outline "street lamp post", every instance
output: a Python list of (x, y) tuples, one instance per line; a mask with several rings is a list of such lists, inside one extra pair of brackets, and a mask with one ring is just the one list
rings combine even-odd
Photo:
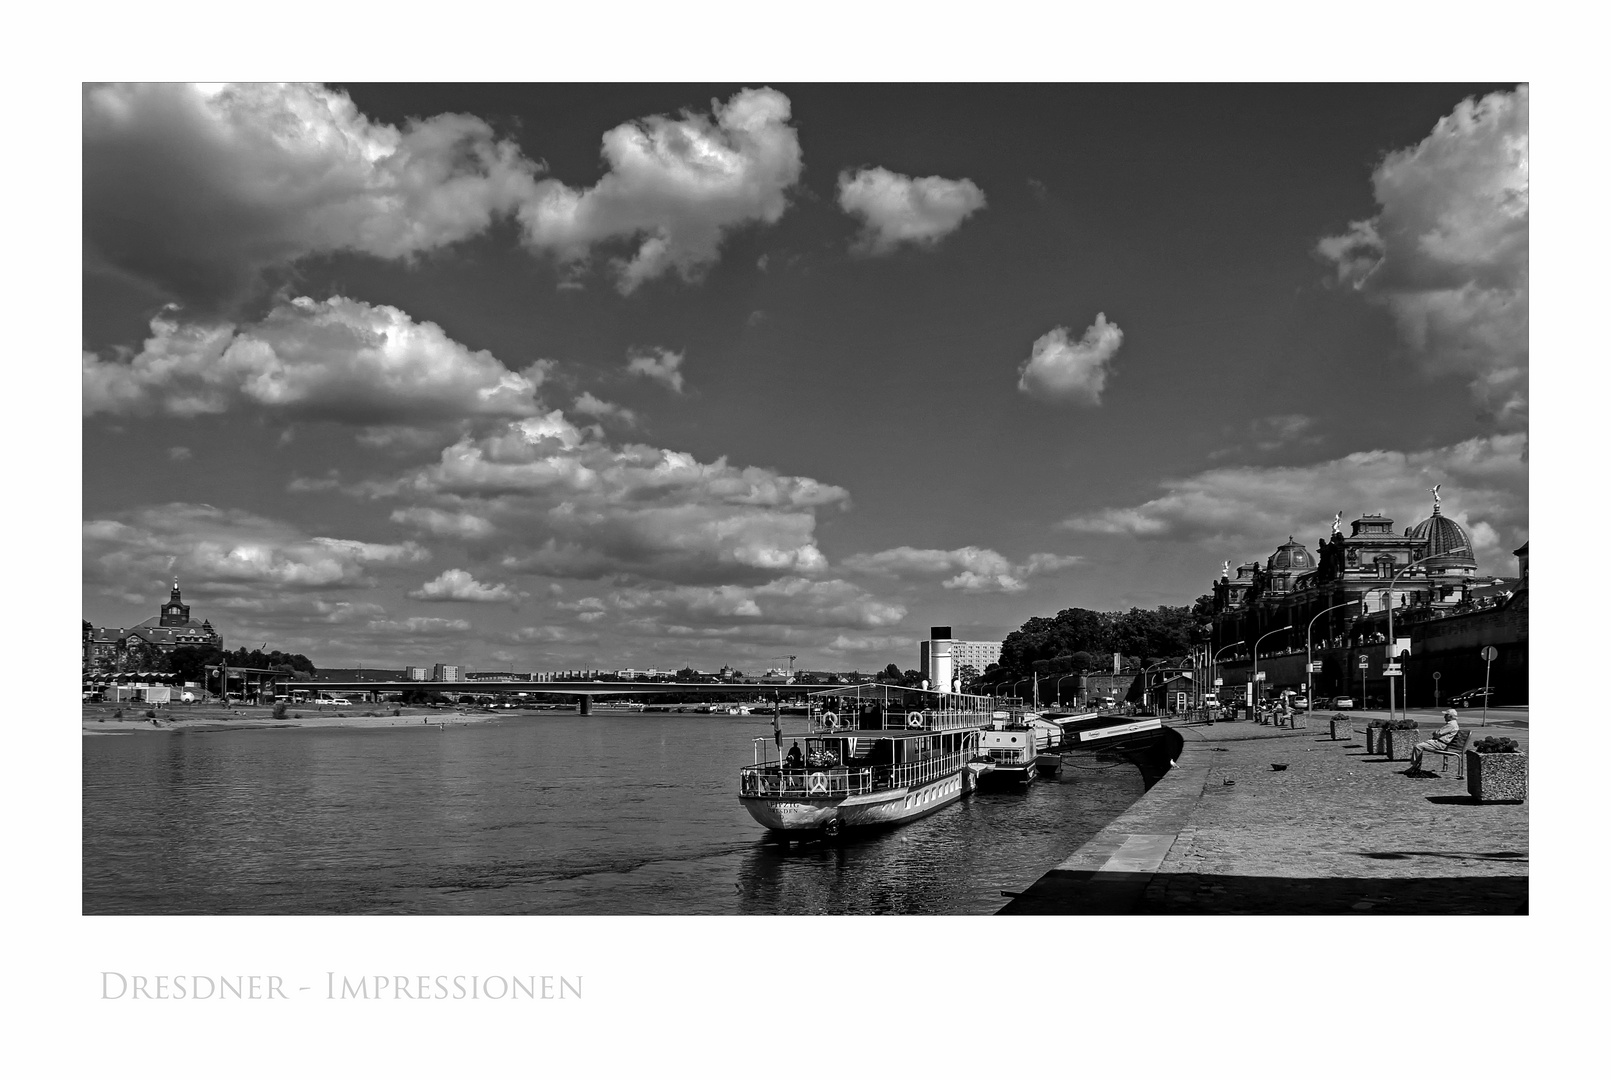
[[(1244, 639), (1230, 644), (1214, 653), (1210, 662), (1210, 679), (1218, 679), (1218, 666), (1219, 657), (1229, 650), (1246, 643)], [(1234, 719), (1234, 713), (1232, 713), (1230, 718)], [(1222, 708), (1224, 703), (1220, 703)]]
[(1061, 707), (1063, 703), (1061, 696), (1061, 682), (1073, 676), (1077, 673), (1071, 673), (1071, 674), (1060, 677), (1057, 682), (1054, 689), (1055, 696), (1057, 700), (1057, 704)]
[(1288, 624), (1287, 626), (1270, 631), (1255, 640), (1252, 650), (1252, 669), (1250, 674), (1249, 693), (1250, 708), (1253, 704), (1256, 688), (1258, 669), (1257, 663), (1258, 645), (1267, 637), (1292, 629), (1292, 625)]
[[(1153, 670), (1167, 663), (1167, 660), (1161, 660), (1145, 668), (1142, 674), (1143, 700), (1144, 706), (1150, 696), (1150, 689), (1147, 682), (1147, 675)], [(1161, 715), (1161, 706), (1159, 710)]]
[(1313, 624), (1320, 617), (1332, 611), (1361, 602), (1360, 598), (1338, 604), (1323, 610), (1310, 619), (1306, 631), (1306, 680), (1308, 691), (1309, 708), (1314, 710), (1315, 704), (1312, 652), (1312, 630)]
[[(1468, 545), (1462, 545), (1452, 549), (1409, 562), (1391, 578), (1387, 591), (1388, 628), (1387, 641), (1388, 663), (1397, 662), (1396, 643), (1393, 626), (1394, 598), (1394, 589), (1399, 578), (1416, 566), (1432, 559), (1468, 551)], [(1393, 718), (1396, 707), (1394, 676), (1389, 675), (1389, 718)]]

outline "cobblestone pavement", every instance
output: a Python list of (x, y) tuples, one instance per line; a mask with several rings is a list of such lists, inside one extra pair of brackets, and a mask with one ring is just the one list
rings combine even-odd
[[(1528, 892), (1528, 804), (1479, 804), (1469, 796), (1452, 759), (1442, 774), (1439, 759), (1427, 756), (1432, 778), (1409, 778), (1406, 764), (1365, 752), (1364, 741), (1334, 742), (1318, 713), (1309, 727), (1292, 730), (1240, 722), (1184, 727), (1185, 747), (1175, 768), (1126, 814), (1004, 908), (1004, 913), (1346, 914), (1505, 914), (1525, 911)], [(1526, 723), (1495, 725), (1491, 713), (1488, 732), (1528, 743)]]

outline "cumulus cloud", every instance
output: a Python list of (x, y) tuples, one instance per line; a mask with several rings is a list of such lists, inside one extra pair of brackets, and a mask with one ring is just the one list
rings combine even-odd
[(862, 220), (864, 227), (855, 244), (856, 250), (866, 254), (887, 254), (903, 243), (929, 248), (960, 227), (966, 218), (985, 207), (984, 193), (970, 179), (950, 180), (936, 176), (913, 178), (877, 167), (841, 172), (838, 179), (838, 202), (844, 211)]
[(177, 462), (191, 459), (192, 455), (192, 451), (188, 448), (183, 446), (175, 446), (168, 449), (168, 455), (170, 459)]
[(442, 451), (438, 461), (390, 482), (368, 485), (370, 495), (405, 497), (418, 504), (443, 503), (494, 521), (500, 528), (530, 538), (530, 545), (509, 554), (502, 564), (507, 568), (564, 576), (599, 577), (623, 571), (678, 581), (735, 573), (753, 576), (821, 571), (827, 564), (814, 540), (817, 509), (848, 504), (844, 489), (758, 467), (735, 468), (723, 458), (703, 464), (689, 454), (637, 444), (613, 445), (555, 412), (506, 424), (485, 437), (464, 437)]
[(1212, 540), (1244, 549), (1271, 548), (1282, 537), (1293, 534), (1308, 544), (1327, 533), (1334, 513), (1342, 509), (1345, 523), (1360, 514), (1385, 510), (1401, 532), (1431, 513), (1429, 488), (1441, 482), (1445, 514), (1467, 527), (1473, 537), (1479, 560), (1494, 561), (1527, 538), (1528, 510), (1527, 437), (1509, 433), (1411, 453), (1375, 449), (1305, 466), (1219, 468), (1162, 483), (1163, 494), (1139, 504), (1076, 515), (1063, 522), (1066, 527), (1083, 532), (1172, 540)]
[(433, 635), (460, 634), (471, 630), (471, 625), (467, 620), (433, 617), (413, 616), (408, 618), (372, 620), (367, 625), (367, 630), (382, 634)]
[(1467, 375), (1474, 399), (1501, 424), (1514, 428), (1526, 425), (1529, 309), (1529, 92), (1525, 86), (1461, 103), (1418, 145), (1389, 153), (1372, 175), (1373, 189), (1381, 210), (1374, 218), (1351, 223), (1347, 232), (1320, 240), (1318, 253), (1335, 267), (1337, 280), (1391, 311), (1402, 339), (1426, 372)]
[(900, 636), (852, 634), (841, 634), (823, 648), (829, 653), (846, 654), (867, 653), (867, 652), (911, 654), (917, 644), (916, 639)]
[(695, 280), (716, 259), (725, 233), (744, 224), (777, 222), (787, 207), (787, 191), (800, 176), (801, 153), (796, 131), (789, 125), (790, 103), (783, 94), (766, 88), (742, 90), (724, 104), (713, 102), (710, 116), (686, 111), (680, 118), (652, 116), (616, 127), (604, 135), (602, 153), (607, 172), (594, 186), (579, 191), (553, 180), (544, 180), (518, 211), (527, 244), (573, 262), (585, 256), (597, 244), (626, 240), (636, 249), (630, 257), (616, 262), (618, 290), (628, 295), (645, 282), (674, 270), (685, 280)]
[(475, 514), (464, 511), (448, 511), (430, 507), (407, 507), (391, 511), (390, 520), (428, 534), (443, 537), (468, 540), (482, 539), (491, 535), (495, 530), (491, 522)]
[(85, 581), (118, 585), (141, 581), (160, 581), (172, 572), (207, 594), (254, 594), (261, 590), (322, 590), (373, 585), (373, 568), (414, 564), (429, 557), (429, 552), (415, 543), (385, 544), (307, 534), (292, 525), (243, 511), (198, 504), (175, 503), (138, 509), (114, 519), (86, 520), (81, 527)]
[(261, 84), (210, 86), (157, 83), (85, 87), (82, 98), (84, 236), (90, 262), (145, 282), (202, 313), (224, 312), (255, 289), (265, 271), (311, 254), (349, 250), (389, 259), (405, 258), (473, 236), (538, 196), (537, 167), (477, 117), (448, 113), (396, 126), (371, 122), (346, 94), (317, 86)]
[(1027, 589), (1026, 579), (1034, 575), (1063, 569), (1080, 561), (1079, 556), (1062, 556), (1046, 553), (1033, 554), (1024, 563), (1014, 564), (994, 550), (968, 546), (952, 550), (924, 549), (903, 546), (875, 553), (854, 555), (844, 560), (842, 565), (847, 569), (890, 577), (913, 578), (948, 576), (941, 584), (944, 588), (973, 593), (1017, 593)]
[(523, 372), (511, 372), (486, 350), (472, 350), (451, 339), (433, 322), (416, 322), (397, 308), (337, 297), (322, 302), (302, 297), (278, 306), (259, 322), (242, 327), (188, 323), (166, 313), (152, 320), (152, 336), (131, 360), (103, 360), (91, 353), (83, 353), (83, 410), (86, 415), (166, 415), (186, 417), (248, 407), (294, 419), (325, 420), (378, 427), (437, 423), (471, 417), (519, 417), (537, 413), (535, 395), (547, 369), (539, 363)]
[(637, 422), (637, 415), (633, 410), (598, 398), (590, 392), (585, 392), (572, 404), (572, 412), (593, 416), (601, 419), (608, 418), (616, 420), (629, 426), (634, 426)]
[(623, 613), (653, 613), (658, 620), (697, 625), (727, 624), (736, 619), (749, 623), (777, 626), (799, 625), (864, 628), (888, 627), (905, 618), (905, 606), (884, 600), (845, 580), (814, 580), (801, 577), (782, 577), (758, 586), (678, 586), (625, 589), (612, 594), (609, 602)]
[(412, 599), (435, 602), (458, 601), (485, 603), (511, 601), (517, 599), (520, 594), (505, 584), (486, 585), (479, 582), (467, 571), (455, 568), (443, 571), (439, 576), (407, 594)]
[(1122, 343), (1124, 333), (1117, 325), (1107, 322), (1103, 313), (1098, 313), (1094, 322), (1076, 342), (1065, 327), (1058, 327), (1039, 338), (1033, 345), (1031, 356), (1020, 368), (1019, 391), (1044, 400), (1098, 406), (1110, 373), (1109, 365)]
[(680, 368), (684, 358), (683, 354), (661, 348), (644, 351), (635, 351), (629, 355), (627, 370), (629, 374), (646, 377), (663, 383), (679, 395), (683, 390), (683, 377)]

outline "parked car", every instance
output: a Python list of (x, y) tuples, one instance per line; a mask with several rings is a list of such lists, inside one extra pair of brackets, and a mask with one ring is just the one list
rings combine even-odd
[(1479, 706), (1485, 701), (1493, 696), (1493, 687), (1482, 687), (1465, 691), (1449, 698), (1449, 706), (1464, 707)]
[(1339, 710), (1351, 710), (1355, 707), (1353, 698), (1348, 696), (1339, 696), (1333, 700), (1332, 707)]
[(1309, 698), (1300, 696), (1293, 699), (1292, 705), (1295, 709), (1306, 710), (1309, 708)]

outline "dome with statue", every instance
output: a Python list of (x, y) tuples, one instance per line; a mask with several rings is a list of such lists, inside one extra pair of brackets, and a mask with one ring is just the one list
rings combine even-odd
[(1269, 566), (1270, 572), (1287, 571), (1305, 573), (1314, 570), (1317, 565), (1314, 557), (1302, 543), (1296, 542), (1290, 535), (1288, 542), (1280, 546), (1270, 558)]
[[(1409, 537), (1428, 540), (1424, 555), (1429, 556), (1424, 564), (1429, 572), (1456, 569), (1475, 569), (1477, 564), (1471, 549), (1471, 541), (1466, 531), (1455, 521), (1442, 515), (1439, 507), (1435, 505), (1431, 516), (1409, 530)], [(1446, 554), (1452, 551), (1456, 554)]]

